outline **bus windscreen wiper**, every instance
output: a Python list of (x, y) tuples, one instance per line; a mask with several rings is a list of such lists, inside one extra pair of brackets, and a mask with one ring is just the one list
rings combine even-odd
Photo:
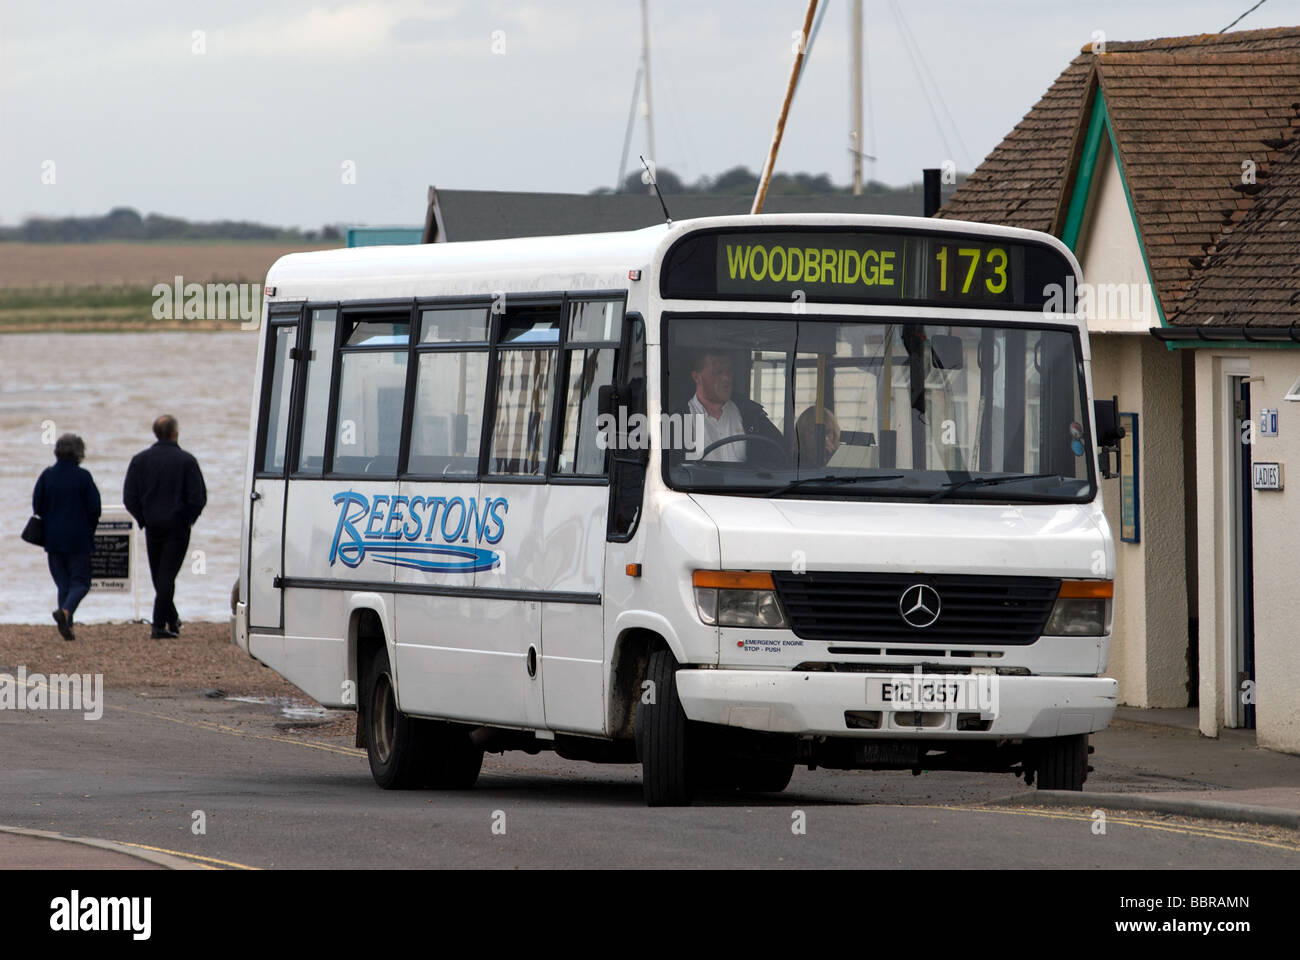
[(872, 482), (901, 479), (903, 475), (846, 476), (842, 475), (830, 475), (817, 477), (807, 477), (795, 480), (773, 490), (765, 495), (770, 499), (781, 495), (804, 484), (813, 483), (833, 483), (837, 484), (863, 482)]
[(1060, 474), (1021, 474), (1017, 475), (1001, 475), (989, 477), (972, 477), (944, 484), (940, 490), (930, 497), (928, 502), (935, 502), (941, 500), (951, 493), (965, 486), (974, 486), (993, 485), (1008, 482), (1055, 477), (1059, 478)]

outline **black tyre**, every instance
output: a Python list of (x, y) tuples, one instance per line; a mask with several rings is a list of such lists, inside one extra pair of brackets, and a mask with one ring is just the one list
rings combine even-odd
[(381, 647), (372, 658), (366, 674), (365, 695), (366, 746), (370, 768), (376, 783), (384, 789), (410, 789), (422, 786), (429, 760), (429, 742), (427, 727), (399, 712), (389, 661), (385, 650)]
[(367, 676), (367, 707), (365, 713), (367, 728), (367, 752), (372, 774), (377, 784), (386, 789), (409, 789), (427, 787), (438, 789), (469, 789), (475, 784), (481, 768), (483, 752), (470, 741), (468, 727), (449, 723), (408, 717), (398, 710), (389, 662), (385, 651), (381, 648), (372, 659)]
[(650, 655), (645, 679), (651, 683), (652, 703), (646, 703), (644, 695), (638, 703), (636, 718), (636, 734), (637, 754), (642, 766), (643, 790), (646, 803), (650, 806), (688, 805), (693, 799), (697, 778), (693, 769), (690, 751), (690, 725), (681, 706), (675, 681), (677, 662), (668, 650), (660, 650)]
[(437, 789), (468, 789), (473, 787), (479, 775), (483, 759), (483, 750), (474, 746), (469, 737), (470, 728), (455, 724), (430, 721), (425, 721), (429, 726), (429, 755), (426, 780), (427, 786)]
[(1042, 741), (1036, 763), (1036, 787), (1042, 790), (1060, 790), (1081, 791), (1087, 776), (1088, 766), (1088, 734), (1052, 738)]

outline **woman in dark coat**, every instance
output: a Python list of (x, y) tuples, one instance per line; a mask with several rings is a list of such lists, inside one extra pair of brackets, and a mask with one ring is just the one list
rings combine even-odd
[(58, 592), (58, 608), (52, 613), (60, 634), (66, 640), (74, 640), (73, 615), (78, 605), (91, 588), (91, 554), (94, 548), (93, 536), (101, 513), (101, 498), (91, 474), (79, 465), (85, 455), (84, 443), (79, 436), (68, 433), (60, 437), (55, 444), (56, 463), (40, 474), (33, 493), (33, 512), (42, 517), (48, 564)]

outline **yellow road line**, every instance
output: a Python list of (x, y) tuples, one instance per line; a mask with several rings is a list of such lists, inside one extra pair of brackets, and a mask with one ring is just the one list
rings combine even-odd
[(223, 860), (146, 844), (127, 841), (114, 841), (124, 845), (172, 855), (200, 862), (208, 869), (218, 869), (207, 864), (216, 864), (237, 869), (248, 870), (260, 870), (260, 868), (232, 861)]
[[(1300, 846), (1234, 835), (1223, 828), (1182, 827), (1111, 815), (1108, 811), (1105, 819), (1108, 825), (1112, 823), (1206, 838), (1224, 840), (1277, 848), (1291, 852), (1300, 852)], [(1033, 810), (1025, 808), (964, 807), (941, 805), (917, 805), (925, 808), (964, 812), (995, 813), (1087, 822), (1093, 822), (1091, 815), (1074, 813)], [(1176, 814), (1193, 818), (1193, 814)]]

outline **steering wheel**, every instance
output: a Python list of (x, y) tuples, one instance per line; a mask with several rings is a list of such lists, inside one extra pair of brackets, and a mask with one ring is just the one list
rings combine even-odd
[(774, 447), (780, 452), (783, 459), (787, 458), (787, 451), (782, 444), (769, 437), (756, 434), (739, 434), (723, 438), (708, 444), (700, 454), (696, 461), (703, 461), (708, 454), (719, 447), (738, 441), (759, 441), (769, 444)]

